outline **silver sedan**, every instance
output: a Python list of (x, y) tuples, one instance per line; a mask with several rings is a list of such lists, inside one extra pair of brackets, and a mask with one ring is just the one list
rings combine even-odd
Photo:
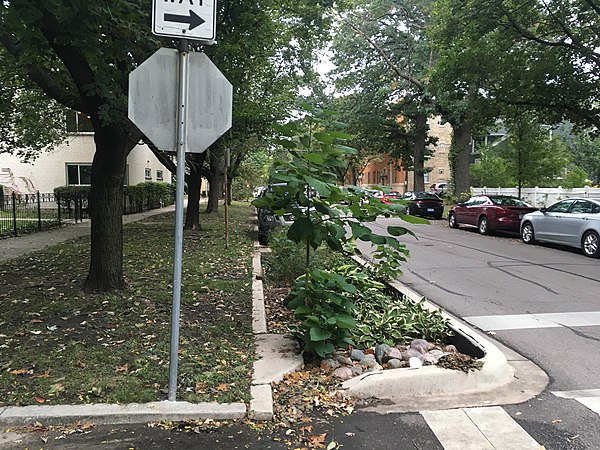
[(547, 208), (542, 208), (538, 211), (524, 215), (520, 223), (521, 236), (524, 243), (531, 244), (539, 241), (564, 245), (579, 248), (588, 257), (600, 257), (600, 199), (576, 198), (570, 198), (558, 202)]

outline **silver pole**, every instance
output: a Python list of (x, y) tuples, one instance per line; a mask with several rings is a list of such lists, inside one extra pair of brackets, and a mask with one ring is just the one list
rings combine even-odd
[(177, 389), (178, 357), (180, 306), (182, 263), (183, 230), (184, 187), (185, 181), (185, 156), (187, 149), (187, 107), (189, 74), (188, 76), (189, 49), (187, 39), (180, 39), (178, 64), (179, 73), (178, 88), (178, 111), (177, 134), (176, 208), (175, 235), (175, 241), (173, 271), (173, 290), (170, 353), (169, 380), (168, 401), (176, 401)]

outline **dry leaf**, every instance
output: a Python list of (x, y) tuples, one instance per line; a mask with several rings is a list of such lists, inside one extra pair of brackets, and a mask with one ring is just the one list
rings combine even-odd
[(314, 448), (324, 448), (325, 446), (324, 444), (327, 434), (328, 433), (324, 433), (320, 435), (309, 435), (307, 439), (308, 439), (308, 443), (309, 447)]
[(44, 398), (40, 396), (36, 396), (35, 399), (36, 402), (42, 404), (40, 403), (44, 403), (46, 401), (45, 398)]
[(115, 368), (115, 371), (119, 373), (127, 373), (129, 369), (128, 364), (127, 362), (125, 365), (119, 366)]
[(552, 419), (552, 424), (555, 424), (562, 423), (562, 420), (560, 419), (554, 419), (553, 421)]
[(223, 383), (219, 385), (218, 385), (216, 389), (223, 392), (228, 391), (228, 385), (224, 383)]
[(17, 375), (24, 375), (29, 374), (34, 372), (32, 371), (27, 369), (21, 368), (23, 369), (18, 369), (10, 371), (10, 374)]
[(311, 433), (313, 431), (313, 427), (312, 425), (308, 425), (308, 426), (301, 427), (300, 430), (302, 433), (303, 435), (306, 431), (306, 433)]
[(86, 365), (81, 359), (78, 359), (75, 363), (75, 365), (83, 369), (84, 367), (85, 369)]

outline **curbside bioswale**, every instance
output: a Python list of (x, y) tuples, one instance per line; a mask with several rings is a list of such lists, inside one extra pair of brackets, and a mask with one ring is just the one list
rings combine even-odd
[[(434, 366), (415, 368), (386, 369), (382, 371), (365, 373), (345, 381), (342, 386), (346, 393), (358, 399), (373, 399), (380, 400), (364, 410), (383, 413), (471, 406), (482, 406), (523, 402), (540, 393), (549, 381), (545, 373), (531, 362), (506, 348), (503, 353), (493, 342), (447, 313), (442, 311), (455, 335), (454, 342), (466, 353), (477, 357), (482, 364), (481, 369), (467, 372)], [(284, 375), (304, 368), (304, 363), (296, 342), (286, 336), (267, 333), (262, 278), (261, 253), (270, 251), (256, 243), (253, 264), (253, 293), (255, 334), (259, 359), (255, 361), (251, 404), (247, 415), (254, 420), (272, 420), (273, 413), (271, 383), (280, 381)], [(440, 309), (395, 279), (388, 283), (389, 287), (414, 302), (424, 301), (423, 305), (430, 310)], [(354, 257), (355, 261), (362, 265), (370, 264), (366, 259)], [(504, 352), (511, 356), (508, 360)]]

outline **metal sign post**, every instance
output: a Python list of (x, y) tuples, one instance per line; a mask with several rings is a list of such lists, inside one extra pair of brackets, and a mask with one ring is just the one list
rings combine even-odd
[(179, 48), (179, 58), (178, 63), (179, 71), (178, 94), (177, 135), (177, 144), (176, 201), (175, 244), (173, 271), (173, 293), (171, 327), (169, 380), (168, 401), (176, 401), (177, 387), (180, 306), (182, 262), (183, 231), (184, 188), (185, 182), (185, 154), (187, 150), (187, 119), (188, 85), (189, 81), (188, 70), (189, 49), (187, 40), (181, 38)]
[[(189, 52), (188, 39), (198, 40), (207, 45), (215, 44), (216, 0), (201, 0), (197, 2), (175, 2), (171, 0), (153, 0), (153, 34), (180, 38), (179, 50), (160, 48), (129, 75), (128, 117), (160, 151), (177, 152), (175, 242), (173, 268), (173, 286), (168, 401), (175, 401), (177, 393), (178, 362), (183, 242), (183, 220), (185, 173), (185, 152), (203, 152), (232, 126), (232, 85), (204, 53)], [(188, 121), (195, 126), (187, 127)]]
[(228, 221), (228, 203), (230, 194), (229, 190), (228, 175), (228, 171), (230, 164), (230, 149), (226, 147), (225, 151), (225, 155), (224, 160), (225, 160), (224, 167), (225, 165), (224, 173), (225, 195), (224, 210), (225, 208), (225, 244), (226, 248), (229, 248), (228, 243), (229, 238)]

